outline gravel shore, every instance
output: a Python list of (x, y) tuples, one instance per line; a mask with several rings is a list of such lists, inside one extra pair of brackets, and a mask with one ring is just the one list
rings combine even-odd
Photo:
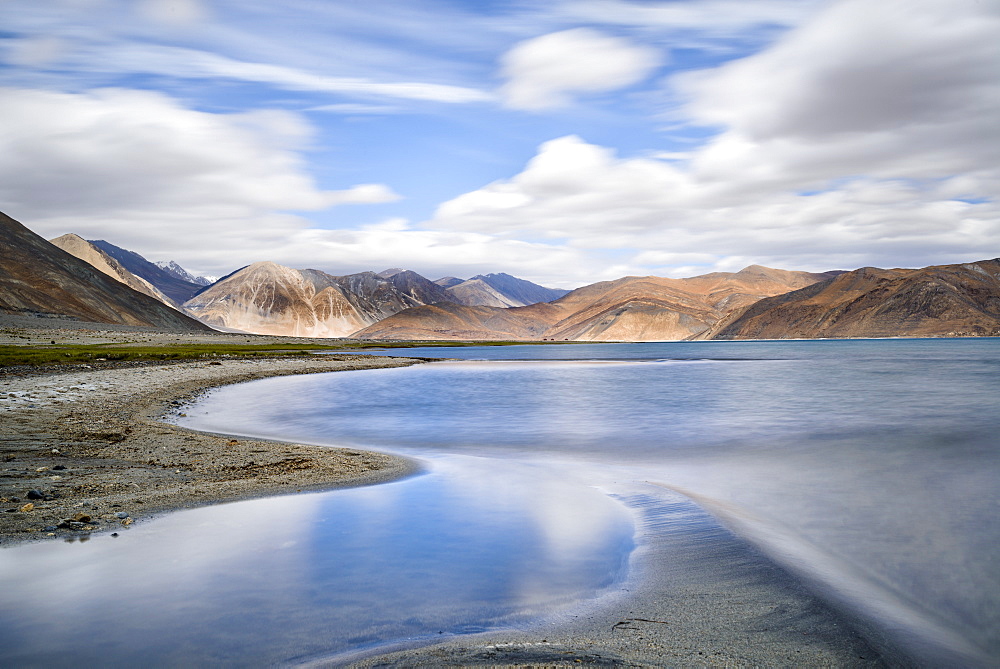
[[(402, 366), (420, 361), (355, 355), (320, 355), (299, 358), (181, 362), (170, 364), (121, 364), (102, 369), (79, 367), (54, 372), (38, 369), (0, 375), (0, 546), (55, 537), (85, 537), (92, 532), (121, 531), (158, 513), (219, 502), (350, 485), (364, 485), (397, 478), (416, 470), (416, 465), (406, 459), (376, 453), (203, 434), (164, 423), (158, 419), (203, 389), (272, 376)], [(38, 336), (57, 337), (51, 332)]]

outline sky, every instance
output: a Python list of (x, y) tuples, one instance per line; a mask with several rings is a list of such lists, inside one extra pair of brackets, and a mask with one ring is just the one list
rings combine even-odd
[(0, 0), (0, 209), (48, 239), (71, 232), (131, 249), (154, 261), (173, 260), (197, 274), (222, 275), (260, 259), (341, 275), (400, 266), (434, 278), (504, 271), (551, 287), (568, 288), (629, 275), (689, 276), (756, 265), (807, 271), (958, 263), (1000, 257), (1000, 0), (282, 0)]

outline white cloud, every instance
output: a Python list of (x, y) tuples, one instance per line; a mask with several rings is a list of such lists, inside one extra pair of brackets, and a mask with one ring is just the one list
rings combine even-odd
[[(545, 143), (522, 173), (441, 204), (430, 227), (447, 230), (476, 231), (506, 238), (554, 238), (591, 258), (594, 271), (627, 258), (626, 273), (685, 276), (712, 270), (733, 271), (751, 263), (816, 271), (872, 265), (892, 266), (956, 262), (997, 255), (1000, 236), (1000, 208), (995, 201), (971, 203), (953, 199), (955, 193), (988, 183), (963, 177), (945, 178), (932, 184), (905, 179), (856, 178), (824, 192), (805, 194), (777, 189), (762, 189), (744, 198), (719, 198), (717, 185), (667, 163), (643, 158), (619, 159), (607, 148), (590, 145), (573, 136)], [(607, 249), (619, 249), (619, 254), (602, 253)]]
[(576, 94), (596, 93), (620, 89), (642, 81), (660, 64), (661, 57), (654, 49), (634, 44), (624, 39), (606, 35), (588, 28), (576, 28), (537, 37), (517, 44), (502, 57), (502, 75), (507, 81), (500, 91), (507, 105), (517, 109), (536, 110), (568, 105)]
[(169, 97), (157, 93), (116, 89), (97, 90), (84, 95), (9, 89), (3, 91), (4, 104), (0, 108), (0, 199), (6, 207), (38, 217), (73, 213), (80, 216), (129, 210), (192, 211), (319, 210), (340, 203), (386, 202), (396, 197), (386, 186), (367, 184), (340, 191), (321, 191), (306, 172), (297, 150), (308, 141), (312, 130), (297, 116), (283, 111), (263, 111), (224, 115), (188, 110)]
[(821, 187), (826, 180), (857, 174), (879, 177), (939, 178), (998, 164), (1000, 144), (982, 140), (997, 133), (996, 109), (1000, 108), (1000, 2), (977, 3), (972, 0), (887, 0), (877, 3), (849, 0), (834, 5), (768, 51), (715, 69), (679, 78), (676, 85), (691, 98), (687, 111), (696, 122), (724, 126), (725, 132), (695, 160), (695, 168), (706, 180), (730, 181)]

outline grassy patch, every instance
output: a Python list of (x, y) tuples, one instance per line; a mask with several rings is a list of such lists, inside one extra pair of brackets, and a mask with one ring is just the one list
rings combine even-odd
[(183, 344), (156, 346), (129, 344), (72, 345), (64, 344), (29, 346), (0, 345), (0, 367), (23, 365), (49, 365), (93, 363), (112, 361), (156, 361), (286, 356), (298, 356), (315, 352), (346, 352), (364, 349), (406, 348), (436, 346), (503, 345), (522, 344), (527, 342), (394, 342), (341, 341), (331, 345), (309, 343), (297, 344), (286, 343), (274, 344)]
[(299, 355), (310, 350), (323, 349), (340, 350), (339, 346), (325, 347), (317, 345), (227, 345), (199, 344), (160, 346), (112, 345), (99, 345), (0, 346), (0, 366), (72, 364), (111, 361), (138, 361), (177, 360), (228, 357), (244, 357), (290, 355)]

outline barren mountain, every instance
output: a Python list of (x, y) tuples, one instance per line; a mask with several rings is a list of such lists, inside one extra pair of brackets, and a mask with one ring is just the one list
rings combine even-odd
[(370, 272), (340, 277), (332, 276), (316, 270), (296, 270), (270, 262), (257, 262), (222, 279), (184, 304), (185, 308), (207, 323), (224, 328), (262, 334), (313, 337), (342, 337), (419, 302), (398, 290), (392, 283)]
[(144, 279), (135, 275), (122, 266), (118, 261), (90, 242), (74, 234), (70, 233), (51, 240), (50, 243), (86, 262), (105, 274), (117, 280), (135, 290), (150, 296), (174, 308), (179, 308), (179, 305), (169, 298), (153, 285)]
[[(503, 273), (492, 273), (484, 275), (478, 275), (463, 282), (451, 283), (446, 287), (451, 301), (470, 306), (514, 307), (525, 306), (541, 302), (550, 302), (568, 293), (566, 290), (546, 288), (525, 280)], [(435, 283), (453, 279), (449, 277)]]
[(462, 283), (465, 280), (455, 277), (451, 276), (447, 276), (434, 281), (432, 282), (446, 289)]
[(186, 279), (145, 259), (141, 254), (119, 247), (104, 240), (89, 240), (92, 244), (116, 260), (126, 269), (133, 274), (149, 282), (178, 304), (182, 304), (202, 289), (204, 285)]
[(415, 272), (407, 270), (388, 270), (377, 275), (378, 277), (386, 279), (391, 283), (401, 292), (409, 296), (421, 304), (432, 304), (438, 302), (455, 301), (445, 289), (436, 283), (429, 280)]
[(787, 271), (751, 266), (737, 273), (716, 273), (685, 279), (653, 277), (629, 277), (582, 287), (553, 302), (512, 308), (453, 306), (418, 307), (401, 312), (357, 333), (357, 337), (381, 339), (547, 339), (589, 341), (651, 341), (685, 339), (703, 332), (734, 310), (765, 297), (790, 291), (829, 278), (830, 275)]
[(201, 331), (210, 329), (155, 299), (134, 290), (41, 238), (10, 217), (0, 212), (0, 311), (41, 316), (60, 316), (95, 322), (158, 327), (177, 330)]
[(919, 269), (894, 269), (862, 268), (787, 294), (765, 299), (736, 312), (699, 337), (709, 339), (761, 339), (925, 336), (1000, 335), (1000, 258), (965, 264), (935, 266)]

